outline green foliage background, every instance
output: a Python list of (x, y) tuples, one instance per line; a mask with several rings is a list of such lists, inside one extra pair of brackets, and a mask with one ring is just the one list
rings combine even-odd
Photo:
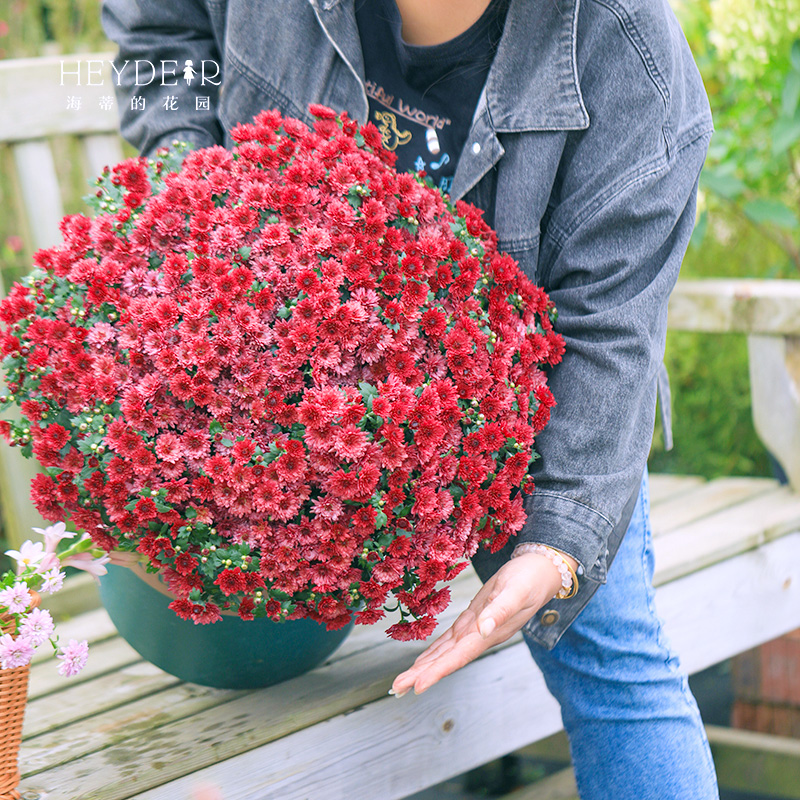
[[(701, 184), (698, 225), (683, 267), (683, 277), (734, 276), (800, 278), (797, 145), (800, 135), (800, 43), (791, 51), (800, 25), (800, 0), (673, 0), (709, 92), (717, 130)], [(751, 426), (745, 337), (735, 335), (669, 333), (666, 359), (672, 381), (674, 450), (664, 453), (658, 426), (651, 458), (651, 470), (715, 476), (725, 474), (770, 474), (768, 459)], [(0, 0), (0, 58), (113, 49), (104, 37), (99, 21), (101, 0)], [(27, 248), (8, 149), (0, 147), (0, 273), (7, 284), (28, 269), (32, 253)], [(66, 212), (79, 211), (84, 190), (75, 143), (65, 139), (54, 142)]]

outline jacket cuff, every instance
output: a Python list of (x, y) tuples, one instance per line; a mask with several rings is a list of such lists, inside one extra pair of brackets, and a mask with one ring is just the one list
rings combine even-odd
[(578, 563), (584, 575), (599, 583), (605, 583), (608, 565), (607, 543), (614, 525), (608, 518), (586, 505), (561, 495), (537, 488), (529, 498), (526, 507), (528, 517), (525, 524), (514, 540), (516, 545), (531, 542), (547, 545), (572, 556)]

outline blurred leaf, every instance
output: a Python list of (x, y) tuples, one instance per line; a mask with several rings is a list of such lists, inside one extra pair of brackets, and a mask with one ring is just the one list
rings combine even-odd
[(782, 115), (787, 118), (792, 118), (797, 110), (800, 99), (800, 71), (792, 70), (788, 75), (784, 84), (782, 95)]
[(699, 215), (692, 233), (690, 241), (690, 247), (695, 248), (700, 248), (705, 237), (708, 226), (708, 212), (704, 210)]
[(748, 218), (757, 223), (770, 223), (782, 228), (793, 229), (800, 227), (797, 216), (787, 205), (779, 201), (773, 200), (760, 199), (745, 203), (742, 209)]
[(791, 50), (791, 64), (795, 70), (800, 71), (800, 39), (796, 39), (793, 44)]
[(774, 155), (779, 155), (789, 150), (800, 138), (800, 119), (796, 118), (791, 119), (779, 118), (773, 127), (772, 132), (772, 150)]
[(734, 175), (706, 169), (701, 173), (701, 181), (703, 185), (715, 193), (727, 199), (734, 199), (746, 189), (745, 184)]

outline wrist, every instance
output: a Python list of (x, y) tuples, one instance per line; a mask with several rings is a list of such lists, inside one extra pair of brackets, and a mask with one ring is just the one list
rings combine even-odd
[(516, 547), (512, 554), (512, 558), (531, 555), (546, 560), (551, 566), (551, 574), (553, 579), (551, 588), (554, 599), (568, 599), (574, 596), (578, 590), (577, 571), (579, 567), (578, 562), (571, 556), (547, 545), (536, 543), (522, 543)]

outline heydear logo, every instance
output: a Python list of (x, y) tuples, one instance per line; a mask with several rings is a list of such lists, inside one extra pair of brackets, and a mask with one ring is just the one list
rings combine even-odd
[(179, 77), (179, 61), (172, 59), (161, 60), (154, 62), (147, 59), (127, 60), (119, 66), (110, 60), (106, 61), (99, 59), (80, 59), (76, 61), (62, 59), (60, 63), (60, 86), (103, 86), (105, 82), (104, 68), (107, 63), (110, 67), (113, 81), (117, 86), (122, 85), (123, 77), (133, 76), (133, 86), (148, 86), (154, 83), (161, 86), (177, 86), (180, 80), (184, 80), (188, 85), (196, 84), (200, 86), (219, 86), (221, 82), (221, 71), (219, 63), (212, 59), (204, 59), (196, 64), (190, 59), (185, 60)]

